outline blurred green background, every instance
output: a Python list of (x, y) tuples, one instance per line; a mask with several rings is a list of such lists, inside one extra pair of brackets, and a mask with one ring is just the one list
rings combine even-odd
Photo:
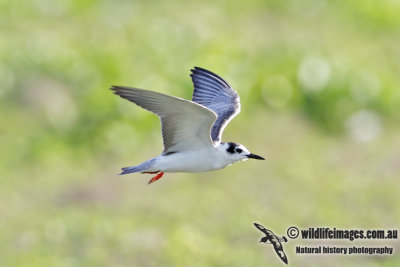
[[(283, 266), (271, 246), (257, 244), (262, 234), (251, 225), (255, 220), (279, 235), (286, 235), (286, 229), (293, 225), (303, 228), (318, 226), (371, 229), (399, 228), (400, 162), (400, 47), (400, 0), (368, 1), (261, 1), (92, 1), (0, 0), (0, 149), (0, 266)], [(223, 140), (240, 142), (255, 153), (267, 157), (266, 161), (247, 161), (219, 171), (197, 174), (169, 174), (149, 187), (146, 183), (152, 176), (139, 174), (118, 176), (121, 167), (137, 164), (161, 152), (162, 147), (159, 122), (157, 117), (113, 95), (108, 89), (112, 84), (140, 87), (186, 98), (191, 98), (192, 86), (188, 71), (194, 66), (206, 68), (225, 78), (241, 95), (242, 111), (227, 127)], [(399, 266), (399, 241), (382, 243), (395, 248), (396, 256), (300, 256), (295, 254), (295, 246), (301, 244), (301, 240), (290, 240), (284, 246), (290, 266)], [(380, 243), (368, 241), (363, 246), (375, 246)], [(349, 242), (333, 243), (350, 247)], [(327, 244), (318, 242), (305, 245)]]

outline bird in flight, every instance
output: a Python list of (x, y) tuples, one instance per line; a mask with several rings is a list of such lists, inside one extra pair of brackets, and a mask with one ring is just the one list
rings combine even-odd
[(254, 223), (255, 227), (261, 231), (266, 235), (259, 241), (268, 244), (272, 244), (276, 252), (279, 257), (284, 263), (288, 264), (288, 261), (286, 256), (283, 250), (283, 246), (282, 246), (281, 242), (287, 242), (287, 238), (285, 236), (281, 237), (281, 238), (277, 236), (270, 230), (257, 223)]
[(223, 79), (217, 75), (203, 68), (195, 67), (191, 71), (191, 76), (194, 86), (192, 101), (147, 90), (115, 85), (110, 88), (116, 94), (157, 115), (161, 120), (163, 144), (163, 151), (161, 155), (135, 166), (122, 168), (122, 174), (137, 173), (135, 172), (158, 174), (150, 180), (149, 184), (161, 178), (165, 172), (203, 172), (221, 169), (234, 163), (252, 158), (264, 161), (263, 157), (251, 153), (243, 145), (232, 142), (221, 142), (222, 132), (231, 119), (240, 112), (240, 98), (236, 91)]

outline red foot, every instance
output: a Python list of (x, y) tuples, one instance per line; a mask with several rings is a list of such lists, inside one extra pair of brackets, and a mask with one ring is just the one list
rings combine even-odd
[(162, 177), (164, 173), (165, 172), (161, 172), (155, 176), (151, 179), (149, 180), (148, 184), (152, 183), (156, 181)]

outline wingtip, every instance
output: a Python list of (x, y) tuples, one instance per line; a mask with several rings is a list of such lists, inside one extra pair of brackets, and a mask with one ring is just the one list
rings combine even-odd
[(128, 87), (113, 85), (109, 88), (113, 93), (114, 94), (124, 98), (123, 96), (125, 92), (126, 92), (130, 89)]
[(200, 70), (208, 71), (206, 69), (201, 67), (195, 66), (192, 68), (195, 70), (199, 70), (202, 71)]
[(196, 71), (197, 69), (198, 71), (199, 67), (195, 66), (194, 67), (190, 69), (191, 73), (190, 76), (192, 76)]
[(115, 94), (115, 90), (116, 92), (119, 86), (113, 85), (112, 84), (109, 88), (109, 90), (114, 91)]
[(191, 70), (192, 74), (195, 74), (197, 72), (204, 72), (208, 73), (206, 72), (212, 72), (204, 68), (196, 66), (194, 66)]
[(221, 83), (222, 83), (223, 86), (228, 86), (226, 87), (232, 88), (227, 81), (226, 81), (221, 77), (215, 73), (211, 71), (204, 68), (198, 67), (196, 66), (191, 70), (193, 74), (203, 75), (210, 76), (217, 81)]
[(123, 89), (124, 87), (125, 86), (115, 85), (110, 85), (112, 86), (108, 89), (112, 90)]

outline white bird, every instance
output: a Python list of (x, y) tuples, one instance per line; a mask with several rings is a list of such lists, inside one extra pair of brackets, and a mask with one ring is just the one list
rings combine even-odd
[(191, 75), (194, 86), (192, 101), (187, 100), (147, 90), (114, 85), (110, 88), (116, 94), (157, 115), (161, 120), (163, 143), (164, 148), (162, 154), (136, 166), (122, 168), (122, 174), (136, 173), (137, 172), (158, 174), (150, 180), (149, 184), (161, 178), (165, 172), (203, 172), (221, 169), (237, 162), (250, 158), (264, 160), (264, 158), (251, 153), (242, 145), (233, 142), (221, 143), (222, 132), (231, 119), (240, 112), (240, 99), (237, 93), (229, 84), (216, 74), (202, 68), (193, 67)]

